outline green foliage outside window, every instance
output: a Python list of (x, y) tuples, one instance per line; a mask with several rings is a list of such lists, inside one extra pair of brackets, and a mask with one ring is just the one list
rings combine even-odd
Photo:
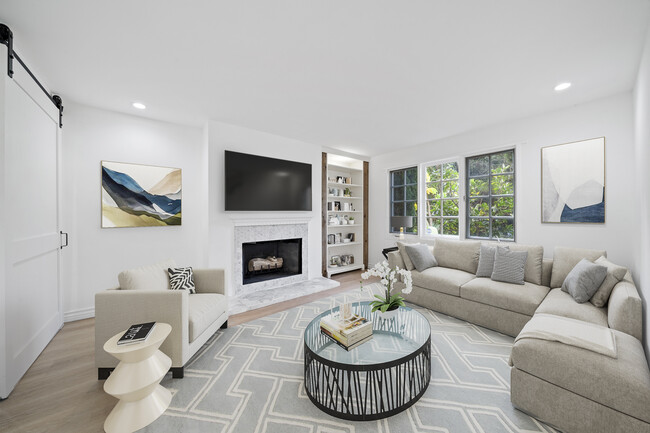
[[(390, 216), (413, 216), (413, 227), (404, 229), (406, 233), (417, 233), (418, 220), (417, 216), (418, 182), (418, 174), (417, 167), (395, 170), (390, 172), (391, 185), (390, 189), (391, 195)], [(390, 232), (395, 233), (399, 233), (400, 227), (390, 227)]]
[(458, 214), (459, 210), (459, 175), (458, 164), (454, 162), (445, 163), (427, 166), (425, 170), (426, 193), (425, 220), (425, 234), (436, 234), (459, 235), (459, 230)]

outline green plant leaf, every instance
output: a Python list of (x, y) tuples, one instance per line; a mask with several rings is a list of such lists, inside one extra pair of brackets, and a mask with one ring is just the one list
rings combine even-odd
[(387, 311), (388, 307), (389, 309), (390, 304), (383, 304), (380, 309), (381, 309), (382, 313)]

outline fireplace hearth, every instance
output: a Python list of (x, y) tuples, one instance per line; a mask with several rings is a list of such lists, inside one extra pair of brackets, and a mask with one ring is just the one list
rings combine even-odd
[(294, 238), (242, 243), (242, 281), (243, 285), (280, 278), (288, 277), (302, 274), (302, 238)]

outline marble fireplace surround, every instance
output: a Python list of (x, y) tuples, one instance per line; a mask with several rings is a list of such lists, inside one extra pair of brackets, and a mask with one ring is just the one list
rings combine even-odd
[[(256, 292), (306, 281), (308, 277), (309, 264), (308, 259), (308, 224), (312, 218), (291, 218), (289, 219), (241, 219), (233, 220), (234, 226), (234, 257), (232, 270), (233, 284), (231, 295), (235, 297), (241, 297)], [(302, 274), (244, 285), (242, 273), (242, 243), (295, 238), (302, 238)]]

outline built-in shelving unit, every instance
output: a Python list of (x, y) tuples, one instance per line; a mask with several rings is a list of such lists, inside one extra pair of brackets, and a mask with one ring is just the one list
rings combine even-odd
[(364, 161), (329, 154), (323, 154), (323, 233), (323, 275), (327, 277), (336, 274), (365, 268), (367, 259), (367, 217), (364, 205), (367, 200), (367, 187), (363, 187), (367, 180), (367, 175), (364, 171), (367, 165)]

